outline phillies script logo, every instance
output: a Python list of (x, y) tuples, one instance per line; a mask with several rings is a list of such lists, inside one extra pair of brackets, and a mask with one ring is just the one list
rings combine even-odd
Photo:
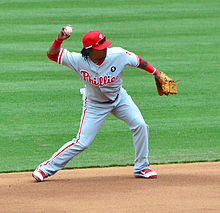
[(94, 77), (92, 78), (90, 74), (86, 71), (83, 70), (81, 71), (80, 72), (83, 77), (83, 80), (88, 82), (94, 85), (98, 86), (102, 86), (113, 83), (119, 78), (119, 76), (113, 77), (109, 75), (102, 76), (98, 77)]

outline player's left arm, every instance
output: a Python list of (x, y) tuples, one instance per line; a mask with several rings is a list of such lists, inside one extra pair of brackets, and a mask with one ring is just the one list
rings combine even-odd
[(139, 64), (137, 67), (142, 69), (154, 75), (158, 93), (161, 97), (164, 93), (166, 95), (173, 94), (177, 94), (177, 86), (176, 82), (165, 74), (166, 73), (160, 72), (155, 68), (147, 61), (139, 56), (137, 56)]
[(146, 71), (152, 74), (157, 78), (159, 79), (162, 76), (160, 71), (159, 71), (154, 67), (147, 61), (140, 56), (126, 50), (123, 51), (125, 54), (124, 53), (125, 59), (127, 61), (127, 65), (134, 67), (137, 67)]
[(139, 65), (138, 68), (140, 68), (152, 74), (156, 77), (159, 77), (161, 73), (147, 61), (139, 56), (138, 57), (139, 61)]

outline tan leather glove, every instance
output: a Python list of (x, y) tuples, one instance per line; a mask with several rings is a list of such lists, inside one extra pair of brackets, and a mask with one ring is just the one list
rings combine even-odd
[(165, 74), (166, 73), (160, 72), (160, 75), (159, 76), (155, 76), (155, 80), (157, 88), (158, 93), (161, 97), (164, 93), (166, 95), (173, 94), (177, 94), (177, 86), (176, 82)]

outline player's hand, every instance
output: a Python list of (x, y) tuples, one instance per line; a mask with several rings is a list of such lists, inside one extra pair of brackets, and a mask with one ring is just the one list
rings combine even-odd
[[(69, 38), (71, 34), (67, 35), (69, 34), (66, 34), (64, 30), (66, 26), (63, 26), (61, 31), (59, 32), (58, 37), (60, 40), (65, 40)], [(69, 26), (68, 24), (67, 26)]]

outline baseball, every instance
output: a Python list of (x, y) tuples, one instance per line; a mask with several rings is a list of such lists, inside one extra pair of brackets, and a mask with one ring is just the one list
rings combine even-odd
[(64, 32), (68, 35), (71, 35), (72, 33), (73, 28), (69, 25), (68, 25), (64, 28)]

